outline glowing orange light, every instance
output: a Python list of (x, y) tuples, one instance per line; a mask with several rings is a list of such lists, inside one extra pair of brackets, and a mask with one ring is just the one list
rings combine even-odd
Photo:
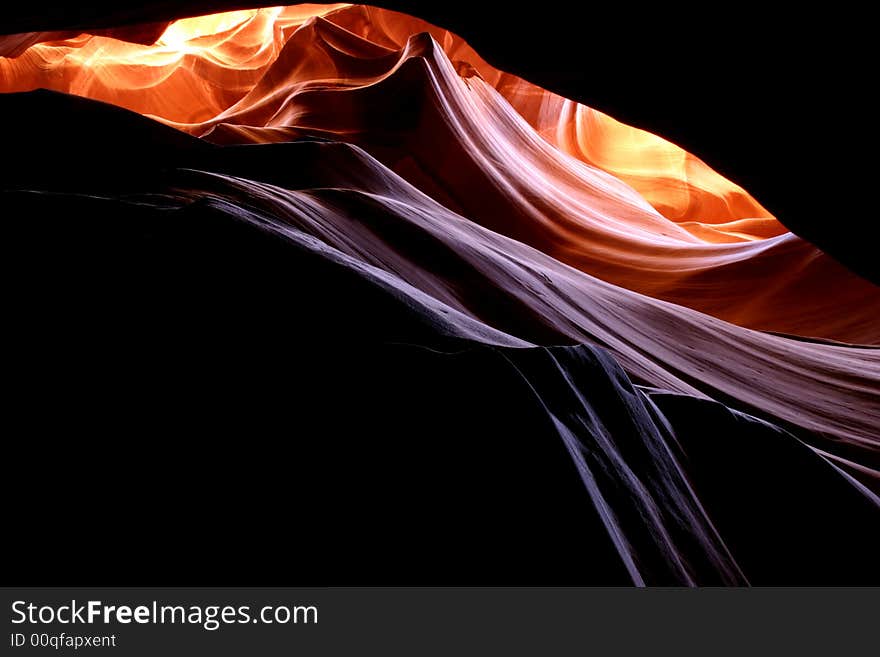
[(45, 87), (117, 104), (198, 134), (197, 124), (213, 119), (235, 104), (256, 85), (294, 33), (310, 19), (322, 16), (385, 48), (401, 48), (413, 33), (430, 32), (465, 77), (476, 75), (497, 89), (540, 135), (566, 153), (610, 173), (629, 184), (666, 217), (707, 243), (762, 239), (784, 233), (785, 229), (749, 194), (682, 149), (657, 136), (619, 122), (602, 113), (553, 94), (491, 67), (459, 37), (418, 19), (393, 12), (370, 8), (370, 21), (364, 22), (361, 15), (336, 11), (349, 5), (300, 5), (233, 11), (173, 21), (152, 46), (88, 34), (33, 45), (17, 58), (0, 58), (0, 91), (9, 92)]
[(228, 31), (240, 26), (261, 12), (277, 16), (282, 8), (273, 8), (233, 11), (211, 15), (182, 19), (171, 23), (157, 41), (157, 45), (179, 50), (186, 50), (188, 42), (204, 36), (209, 36)]
[(236, 11), (179, 20), (170, 24), (154, 44), (144, 45), (86, 33), (71, 38), (34, 44), (18, 57), (0, 59), (0, 92), (26, 91), (42, 87), (88, 97), (115, 104), (169, 123), (192, 124), (209, 119), (233, 104), (252, 88), (275, 59), (291, 34), (310, 18), (324, 15), (347, 5), (303, 5)]

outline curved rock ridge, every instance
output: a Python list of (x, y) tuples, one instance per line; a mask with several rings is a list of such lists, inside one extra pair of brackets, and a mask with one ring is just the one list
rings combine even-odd
[[(464, 316), (530, 344), (589, 343), (605, 346), (634, 379), (666, 390), (736, 400), (740, 405), (872, 452), (880, 447), (875, 430), (880, 422), (880, 349), (797, 340), (750, 330), (657, 299), (633, 293), (580, 272), (534, 248), (466, 220), (425, 195), (359, 149), (331, 142), (295, 146), (305, 154), (277, 159), (290, 163), (292, 171), (268, 174), (269, 182), (214, 172), (191, 171), (171, 196), (179, 204), (195, 198), (221, 204), (262, 224), (289, 225), (411, 287)], [(310, 171), (306, 190), (297, 179), (302, 169)]]
[(45, 87), (112, 102), (220, 144), (283, 141), (302, 136), (319, 136), (356, 143), (444, 206), (478, 223), (530, 245), (571, 266), (616, 285), (692, 308), (744, 327), (851, 343), (878, 344), (880, 336), (874, 309), (880, 306), (880, 291), (791, 233), (744, 191), (675, 145), (492, 68), (457, 36), (409, 16), (370, 6), (297, 6), (235, 12), (172, 22), (154, 45), (135, 44), (88, 34), (65, 40), (33, 44), (17, 57), (0, 59), (0, 90), (13, 91)]
[[(36, 92), (4, 96), (4, 117), (18, 116), (20, 126), (41, 124), (52, 116), (79, 116), (79, 132), (60, 123), (38, 143), (25, 129), (18, 144), (10, 139), (6, 151), (14, 162), (31, 149), (77, 152), (87, 145), (105, 169), (86, 171), (87, 178), (71, 182), (66, 175), (64, 186), (85, 191), (93, 186), (122, 185), (131, 195), (147, 185), (146, 203), (181, 208), (193, 203), (219, 205), (256, 224), (294, 230), (375, 271), (376, 276), (456, 318), (444, 332), (486, 343), (516, 346), (588, 343), (605, 347), (636, 382), (683, 394), (711, 398), (807, 432), (812, 445), (841, 460), (863, 465), (869, 479), (874, 477), (880, 415), (880, 350), (872, 347), (795, 338), (747, 329), (693, 310), (613, 285), (572, 267), (530, 245), (468, 219), (432, 198), (356, 145), (327, 140), (219, 147), (112, 107), (67, 96)], [(43, 167), (27, 172), (15, 165), (3, 177), (18, 188), (45, 187)], [(170, 167), (172, 177), (154, 182), (156, 167)], [(122, 167), (121, 151), (138, 153), (138, 158)], [(113, 134), (129, 134), (126, 142), (115, 141)], [(422, 60), (407, 59), (418, 72)]]
[[(81, 316), (84, 302), (109, 309), (110, 332), (124, 342), (144, 333), (135, 353), (147, 361), (136, 374), (158, 367), (163, 391), (181, 386), (187, 405), (193, 401), (192, 378), (177, 384), (167, 376), (184, 362), (208, 368), (207, 393), (213, 409), (222, 390), (234, 384), (230, 405), (241, 406), (251, 387), (262, 416), (275, 402), (289, 423), (310, 412), (297, 401), (305, 393), (334, 414), (375, 404), (389, 416), (374, 428), (367, 414), (354, 416), (351, 434), (337, 428), (307, 462), (322, 477), (347, 466), (342, 456), (376, 430), (380, 444), (362, 451), (352, 466), (375, 477), (401, 477), (380, 446), (394, 436), (422, 473), (447, 480), (477, 458), (481, 477), (507, 497), (522, 498), (509, 485), (544, 500), (529, 479), (576, 478), (595, 515), (587, 514), (570, 495), (551, 510), (577, 539), (581, 558), (568, 566), (574, 581), (608, 581), (618, 569), (602, 556), (606, 539), (628, 581), (640, 585), (739, 585), (748, 583), (877, 581), (875, 519), (880, 512), (871, 428), (877, 424), (877, 350), (803, 341), (755, 332), (596, 280), (510, 238), (485, 229), (442, 207), (356, 146), (322, 141), (216, 148), (105, 105), (41, 92), (0, 98), (0, 117), (8, 107), (39, 122), (38, 112), (20, 112), (32, 102), (49, 115), (78, 115), (83, 134), (45, 149), (57, 155), (90, 139), (100, 154), (118, 146), (111, 135), (123, 129), (136, 160), (75, 184), (33, 170), (0, 198), (13, 217), (33, 212), (42, 222), (14, 222), (11, 238), (29, 266), (66, 273), (32, 302), (38, 309), (71, 304)], [(43, 357), (56, 364), (83, 349), (78, 331), (103, 336), (109, 328), (87, 324), (57, 336), (54, 324), (35, 320), (45, 355), (22, 354), (29, 370)], [(255, 377), (250, 364), (264, 350), (294, 387)], [(444, 426), (438, 443), (412, 435), (419, 423), (439, 421), (434, 414), (451, 419), (455, 432)], [(484, 501), (440, 493), (443, 504), (466, 521), (469, 506)], [(471, 436), (464, 403), (474, 404), (490, 433)], [(570, 469), (547, 454), (555, 443), (565, 448)], [(688, 326), (683, 341), (668, 340), (670, 325)], [(418, 402), (428, 418), (407, 415), (406, 404)], [(407, 493), (419, 501), (432, 493), (412, 484)], [(99, 291), (108, 285), (125, 291), (106, 300)], [(401, 437), (391, 428), (398, 415), (406, 418)], [(181, 337), (184, 351), (164, 352)], [(589, 344), (542, 346), (572, 339)], [(506, 463), (517, 464), (514, 472), (495, 472)], [(104, 138), (95, 138), (95, 126), (109, 128)], [(369, 392), (390, 385), (396, 394)], [(734, 409), (747, 406), (764, 419)], [(123, 331), (129, 313), (136, 327)], [(90, 369), (96, 352), (86, 350)], [(718, 389), (729, 384), (733, 398)]]

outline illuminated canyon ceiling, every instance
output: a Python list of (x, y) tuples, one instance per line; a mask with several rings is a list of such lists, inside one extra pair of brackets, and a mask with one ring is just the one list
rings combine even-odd
[[(309, 157), (276, 160), (271, 175), (250, 177), (202, 167), (183, 168), (162, 188), (134, 193), (123, 202), (156, 203), (167, 210), (202, 202), (321, 253), (419, 308), (442, 335), (517, 351), (557, 345), (582, 345), (609, 357), (645, 423), (656, 400), (670, 394), (721, 403), (809, 450), (822, 477), (838, 478), (876, 511), (880, 439), (880, 290), (786, 228), (746, 191), (673, 143), (493, 68), (458, 36), (408, 15), (360, 5), (297, 5), (230, 12), (93, 34), (37, 33), (0, 37), (0, 93), (26, 92), (42, 88), (108, 103), (142, 115), (221, 149), (238, 145), (297, 144)], [(686, 523), (695, 544), (686, 549), (725, 582), (744, 576), (671, 455), (657, 456), (659, 476), (633, 470), (602, 429), (560, 410), (559, 430), (635, 582), (653, 581), (636, 552), (655, 550), (676, 582), (693, 583), (664, 518), (645, 511), (663, 505)], [(624, 525), (627, 504), (649, 525), (650, 548), (621, 537), (644, 530)], [(614, 484), (629, 491), (616, 497), (597, 483), (596, 468), (618, 473)], [(662, 443), (663, 430), (652, 429), (645, 434)], [(584, 454), (604, 452), (600, 466)], [(562, 371), (578, 365), (558, 358)]]

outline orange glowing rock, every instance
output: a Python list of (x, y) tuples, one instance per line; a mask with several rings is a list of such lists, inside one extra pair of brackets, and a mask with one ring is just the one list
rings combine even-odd
[(43, 42), (30, 47), (17, 57), (0, 59), (0, 90), (5, 92), (24, 91), (42, 87), (97, 99), (166, 121), (192, 123), (210, 119), (237, 101), (253, 87), (276, 57), (290, 35), (309, 18), (326, 14), (343, 5), (298, 5), (291, 7), (236, 11), (175, 21), (165, 28), (155, 43), (145, 45), (87, 33), (61, 40)]
[(0, 61), (1, 90), (8, 92), (44, 87), (106, 101), (170, 122), (191, 124), (210, 120), (234, 104), (252, 88), (275, 59), (292, 34), (309, 19), (326, 16), (339, 25), (384, 48), (401, 49), (411, 35), (427, 31), (441, 44), (451, 60), (461, 65), (464, 75), (476, 74), (495, 87), (542, 136), (562, 150), (612, 174), (631, 185), (667, 218), (677, 222), (702, 239), (719, 242), (757, 239), (785, 233), (785, 229), (746, 192), (679, 147), (651, 133), (621, 123), (603, 113), (551, 93), (490, 66), (459, 37), (416, 18), (380, 9), (355, 7), (346, 12), (335, 11), (350, 5), (301, 5), (234, 11), (178, 20), (168, 25), (153, 44), (131, 43), (107, 36), (86, 34), (56, 40), (57, 33), (0, 37), (0, 54), (4, 53), (2, 38), (7, 40), (6, 54), (21, 56), (21, 44), (33, 42), (22, 56)]
[(134, 43), (106, 36), (41, 34), (0, 37), (0, 90), (7, 93), (43, 87), (97, 99), (133, 110), (215, 143), (270, 142), (315, 135), (356, 144), (438, 201), (471, 220), (530, 245), (579, 270), (634, 291), (685, 306), (746, 327), (859, 343), (880, 343), (880, 330), (871, 309), (880, 306), (878, 290), (790, 232), (747, 192), (671, 142), (493, 68), (456, 35), (418, 19), (386, 10), (354, 5), (299, 5), (230, 12), (176, 21), (168, 25), (153, 44)]

